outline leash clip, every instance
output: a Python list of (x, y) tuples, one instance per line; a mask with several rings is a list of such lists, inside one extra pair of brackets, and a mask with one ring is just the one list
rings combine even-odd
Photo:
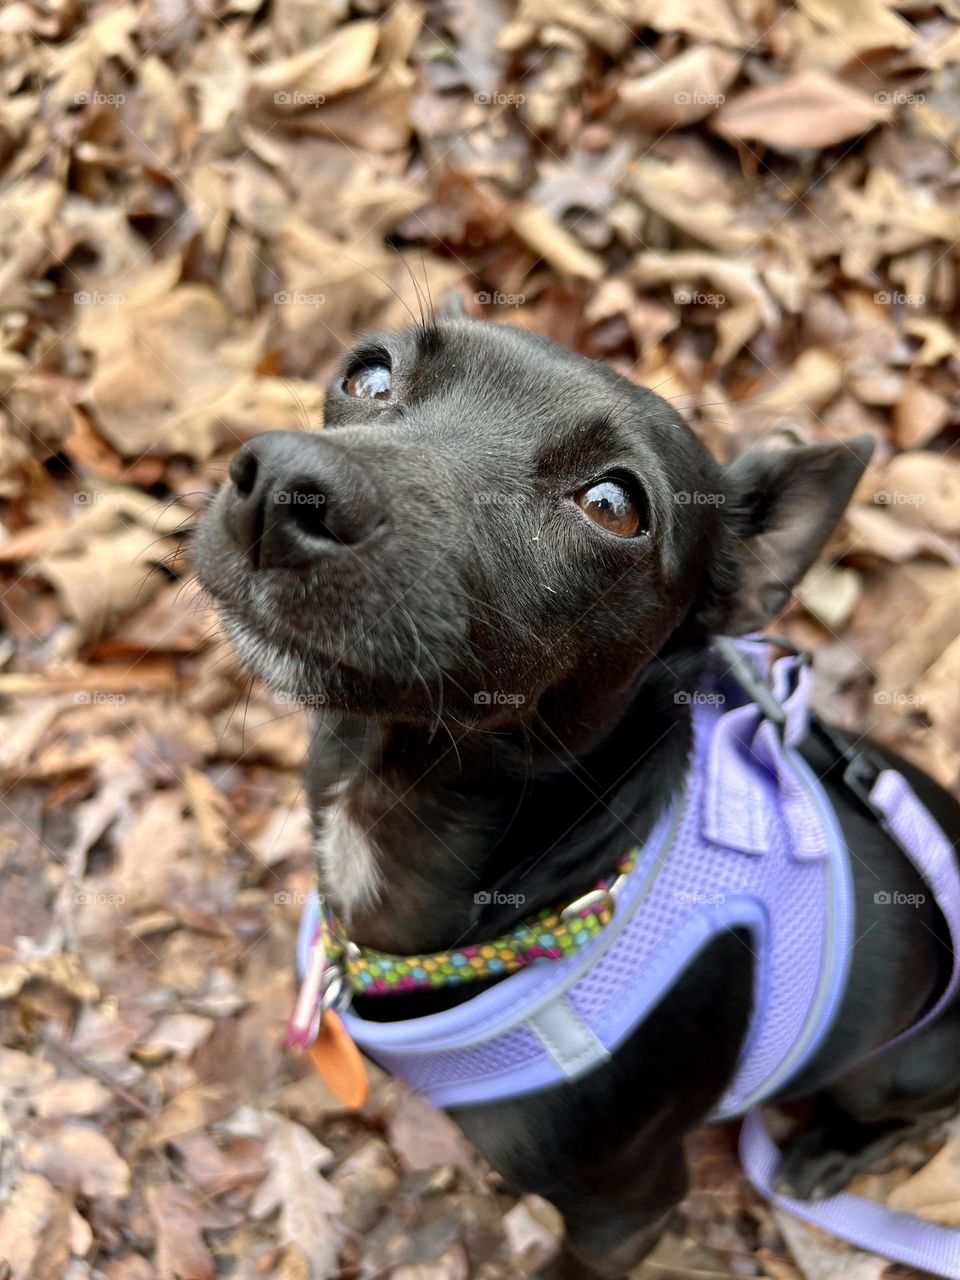
[(335, 1007), (348, 1007), (352, 993), (346, 981), (344, 971), (339, 963), (330, 961), (326, 954), (322, 932), (318, 933), (312, 942), (308, 960), (286, 1036), (286, 1043), (288, 1048), (307, 1049), (316, 1041), (324, 1013)]
[[(594, 907), (604, 908), (612, 916), (615, 910), (614, 886), (607, 888), (599, 888), (591, 890), (564, 907), (560, 913), (562, 919), (568, 919)], [(623, 878), (618, 876), (618, 880)]]

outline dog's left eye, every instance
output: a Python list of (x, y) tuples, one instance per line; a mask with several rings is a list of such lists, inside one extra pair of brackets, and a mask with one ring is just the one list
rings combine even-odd
[(383, 361), (371, 361), (356, 368), (344, 379), (343, 388), (346, 394), (354, 397), (384, 399), (390, 396), (392, 384), (392, 375), (390, 365)]
[(647, 531), (646, 503), (643, 496), (622, 480), (611, 477), (594, 482), (580, 490), (576, 495), (576, 503), (588, 518), (607, 532), (621, 538), (632, 538)]

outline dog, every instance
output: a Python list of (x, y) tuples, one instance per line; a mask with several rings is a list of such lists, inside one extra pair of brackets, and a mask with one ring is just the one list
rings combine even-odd
[[(269, 685), (318, 704), (305, 780), (315, 818), (322, 890), (357, 943), (404, 957), (498, 936), (547, 906), (576, 899), (612, 870), (627, 847), (642, 844), (683, 784), (691, 748), (691, 707), (681, 692), (697, 688), (714, 636), (746, 636), (775, 620), (838, 522), (871, 456), (869, 437), (783, 449), (755, 447), (721, 467), (667, 402), (608, 369), (524, 330), (442, 314), (405, 330), (366, 336), (343, 359), (328, 388), (323, 432), (271, 432), (243, 444), (197, 533), (195, 562), (241, 660)], [(683, 1138), (713, 1111), (734, 1073), (750, 1024), (755, 962), (741, 930), (716, 936), (610, 1059), (576, 1080), (521, 1097), (453, 1111), (466, 1134), (511, 1187), (545, 1196), (563, 1213), (567, 1235), (550, 1277), (620, 1278), (651, 1248), (688, 1185)], [(960, 1006), (954, 1001), (932, 1024), (885, 1052), (874, 1052), (918, 1018), (945, 985), (951, 952), (942, 914), (917, 870), (843, 780), (844, 754), (855, 741), (813, 719), (799, 749), (831, 801), (852, 859), (856, 943), (840, 1011), (815, 1057), (773, 1100), (811, 1100), (813, 1119), (785, 1153), (781, 1182), (801, 1199), (833, 1192), (912, 1126), (939, 1115), (960, 1094)], [(357, 1003), (371, 1019), (413, 1018), (447, 1009), (475, 992), (452, 987)], [(960, 805), (922, 772), (877, 747), (880, 759), (901, 772), (950, 840), (960, 838)], [(878, 890), (912, 906), (892, 910)]]

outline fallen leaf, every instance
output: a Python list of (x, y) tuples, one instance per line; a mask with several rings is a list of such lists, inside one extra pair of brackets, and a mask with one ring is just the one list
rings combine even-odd
[(563, 1239), (563, 1220), (558, 1211), (548, 1202), (537, 1196), (525, 1196), (504, 1215), (503, 1223), (506, 1236), (514, 1260), (525, 1273), (544, 1265), (554, 1257)]
[(327, 1276), (335, 1271), (344, 1229), (342, 1218), (343, 1201), (341, 1192), (327, 1181), (319, 1171), (331, 1163), (332, 1153), (315, 1139), (303, 1126), (275, 1115), (264, 1117), (267, 1136), (264, 1154), (271, 1171), (250, 1202), (250, 1213), (258, 1219), (279, 1211), (279, 1236), (282, 1243), (296, 1246), (308, 1261), (315, 1275)]
[(598, 257), (578, 244), (574, 237), (544, 211), (529, 203), (521, 203), (513, 207), (510, 218), (514, 231), (536, 253), (562, 274), (596, 280), (603, 274), (603, 265)]
[(113, 1094), (98, 1080), (87, 1075), (56, 1080), (45, 1085), (33, 1094), (32, 1107), (38, 1115), (46, 1119), (59, 1119), (71, 1117), (98, 1115), (113, 1099)]
[(955, 1227), (960, 1226), (960, 1137), (952, 1137), (921, 1169), (892, 1191), (888, 1199), (889, 1208), (914, 1214), (924, 1219)]
[(201, 1202), (181, 1188), (168, 1184), (148, 1186), (145, 1194), (156, 1232), (156, 1266), (161, 1280), (215, 1280), (217, 1272), (215, 1259), (203, 1237), (203, 1230), (223, 1226), (222, 1219)]
[(21, 1160), (25, 1168), (41, 1173), (60, 1189), (76, 1190), (93, 1199), (120, 1200), (130, 1191), (130, 1169), (108, 1138), (97, 1129), (87, 1124), (68, 1124), (47, 1139), (22, 1138), (20, 1145)]
[(43, 1177), (35, 1173), (26, 1173), (15, 1188), (0, 1213), (0, 1259), (9, 1267), (12, 1280), (61, 1280), (66, 1273), (70, 1255), (70, 1225), (71, 1203), (68, 1197), (59, 1192)]
[(446, 1114), (436, 1109), (420, 1095), (406, 1088), (399, 1088), (397, 1092), (397, 1100), (389, 1121), (388, 1130), (391, 1144), (404, 1162), (412, 1169), (428, 1170), (443, 1165), (452, 1165), (471, 1171), (475, 1166), (475, 1156), (461, 1131)]
[(809, 68), (779, 83), (748, 90), (727, 101), (711, 119), (711, 126), (727, 138), (755, 141), (782, 150), (827, 147), (864, 133), (891, 116), (892, 107), (889, 102), (869, 98), (819, 70)]
[(726, 101), (725, 92), (736, 76), (740, 58), (730, 50), (700, 44), (689, 49), (648, 74), (623, 83), (619, 90), (619, 101), (630, 117), (647, 127), (660, 129), (691, 124), (709, 115)]

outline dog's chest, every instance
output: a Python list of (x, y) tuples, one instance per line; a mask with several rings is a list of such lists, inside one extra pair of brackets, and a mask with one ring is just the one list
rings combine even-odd
[(351, 817), (343, 798), (337, 798), (321, 818), (317, 839), (317, 851), (320, 862), (321, 882), (335, 897), (341, 916), (347, 920), (355, 911), (368, 909), (376, 904), (382, 891), (383, 881), (374, 844), (362, 826)]

